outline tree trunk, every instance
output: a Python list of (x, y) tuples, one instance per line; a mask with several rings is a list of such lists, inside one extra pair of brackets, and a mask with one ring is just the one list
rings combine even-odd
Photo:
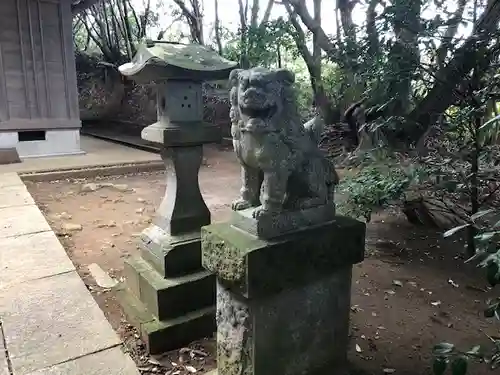
[(379, 56), (379, 38), (376, 26), (375, 20), (377, 15), (375, 11), (376, 7), (379, 3), (379, 0), (370, 0), (367, 11), (366, 31), (368, 40), (368, 54), (372, 57)]
[(463, 16), (467, 0), (458, 0), (458, 5), (457, 9), (452, 18), (449, 22), (449, 26), (448, 26), (444, 35), (440, 46), (437, 51), (436, 56), (436, 61), (438, 68), (442, 68), (448, 53), (451, 49), (453, 45), (453, 39), (457, 33), (460, 22)]
[(242, 69), (248, 69), (250, 66), (248, 55), (248, 27), (247, 22), (248, 0), (245, 6), (242, 0), (238, 0), (239, 8), (240, 28), (239, 33), (240, 31), (240, 64), (239, 64)]
[(394, 115), (402, 115), (406, 114), (410, 106), (412, 85), (412, 81), (415, 72), (419, 65), (420, 60), (418, 44), (418, 37), (420, 29), (420, 14), (421, 8), (420, 1), (410, 0), (395, 0), (394, 3), (395, 14), (393, 24), (393, 28), (396, 39), (391, 49), (389, 56), (389, 63), (391, 74), (388, 78), (388, 86), (387, 90), (388, 98), (393, 100), (390, 111)]
[(214, 24), (215, 30), (215, 37), (219, 54), (222, 55), (223, 53), (223, 49), (220, 31), (219, 7), (219, 3), (218, 0), (214, 0), (215, 16), (215, 26)]
[[(494, 0), (479, 19), (472, 34), (461, 47), (457, 49), (449, 63), (436, 73), (437, 79), (428, 93), (407, 116), (410, 122), (409, 126), (403, 129), (406, 138), (411, 141), (417, 141), (445, 110), (457, 100), (457, 88), (462, 84), (473, 69), (479, 66), (488, 66), (498, 54), (500, 47), (498, 43), (492, 47), (488, 46), (491, 42), (491, 33), (495, 31), (500, 18), (500, 0)], [(478, 72), (479, 78), (485, 73), (482, 68)]]
[(185, 19), (189, 26), (191, 37), (192, 42), (204, 45), (203, 24), (203, 16), (200, 5), (199, 0), (191, 0), (191, 9), (188, 8), (185, 3), (185, 0), (173, 0), (179, 7)]
[(352, 11), (356, 2), (352, 0), (337, 0), (337, 8), (340, 13), (340, 18), (345, 37), (348, 43), (356, 44), (356, 28), (352, 18)]

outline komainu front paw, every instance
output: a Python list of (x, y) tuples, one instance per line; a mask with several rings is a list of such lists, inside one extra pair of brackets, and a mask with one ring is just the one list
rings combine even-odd
[(258, 219), (263, 216), (269, 215), (269, 211), (261, 206), (256, 208), (255, 208), (252, 214), (253, 218)]
[(232, 209), (235, 211), (239, 211), (247, 209), (251, 207), (252, 207), (252, 203), (249, 201), (242, 199), (241, 199), (234, 201), (232, 204)]
[(281, 211), (281, 206), (277, 207), (261, 206), (263, 205), (260, 206), (255, 208), (252, 214), (253, 218), (258, 219), (265, 216), (271, 216), (278, 215)]

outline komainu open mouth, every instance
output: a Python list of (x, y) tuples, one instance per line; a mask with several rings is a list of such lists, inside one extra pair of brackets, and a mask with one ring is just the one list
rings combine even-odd
[(272, 117), (275, 114), (277, 109), (276, 106), (273, 106), (265, 108), (253, 108), (245, 106), (240, 106), (240, 110), (242, 114), (251, 118), (259, 118), (264, 119)]

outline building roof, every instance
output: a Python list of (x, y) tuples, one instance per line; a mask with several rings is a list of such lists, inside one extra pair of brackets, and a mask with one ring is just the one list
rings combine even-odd
[(101, 0), (71, 0), (73, 12), (76, 13), (81, 11), (100, 1)]

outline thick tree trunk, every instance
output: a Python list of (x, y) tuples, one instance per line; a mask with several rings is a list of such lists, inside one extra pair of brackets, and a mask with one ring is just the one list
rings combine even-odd
[(214, 20), (215, 26), (214, 24), (215, 30), (215, 37), (219, 54), (222, 55), (223, 53), (223, 49), (221, 36), (220, 29), (219, 7), (219, 3), (218, 0), (214, 0), (215, 16), (215, 22)]
[[(405, 130), (406, 137), (414, 141), (418, 140), (425, 132), (447, 108), (457, 100), (456, 89), (465, 81), (472, 70), (479, 66), (488, 66), (498, 53), (499, 45), (492, 47), (487, 46), (491, 43), (491, 33), (496, 32), (500, 18), (500, 0), (494, 0), (485, 11), (479, 20), (472, 35), (466, 41), (462, 46), (457, 49), (454, 55), (448, 64), (436, 73), (437, 79), (428, 94), (415, 107), (408, 117), (411, 123)], [(482, 76), (481, 71), (478, 75)]]
[(393, 22), (393, 28), (396, 39), (392, 47), (389, 56), (390, 69), (392, 73), (388, 78), (388, 84), (387, 93), (389, 98), (393, 100), (390, 110), (393, 115), (405, 115), (409, 109), (411, 97), (412, 82), (415, 72), (419, 65), (420, 60), (418, 44), (418, 37), (420, 29), (420, 18), (421, 8), (420, 1), (410, 0), (394, 0), (395, 15)]

